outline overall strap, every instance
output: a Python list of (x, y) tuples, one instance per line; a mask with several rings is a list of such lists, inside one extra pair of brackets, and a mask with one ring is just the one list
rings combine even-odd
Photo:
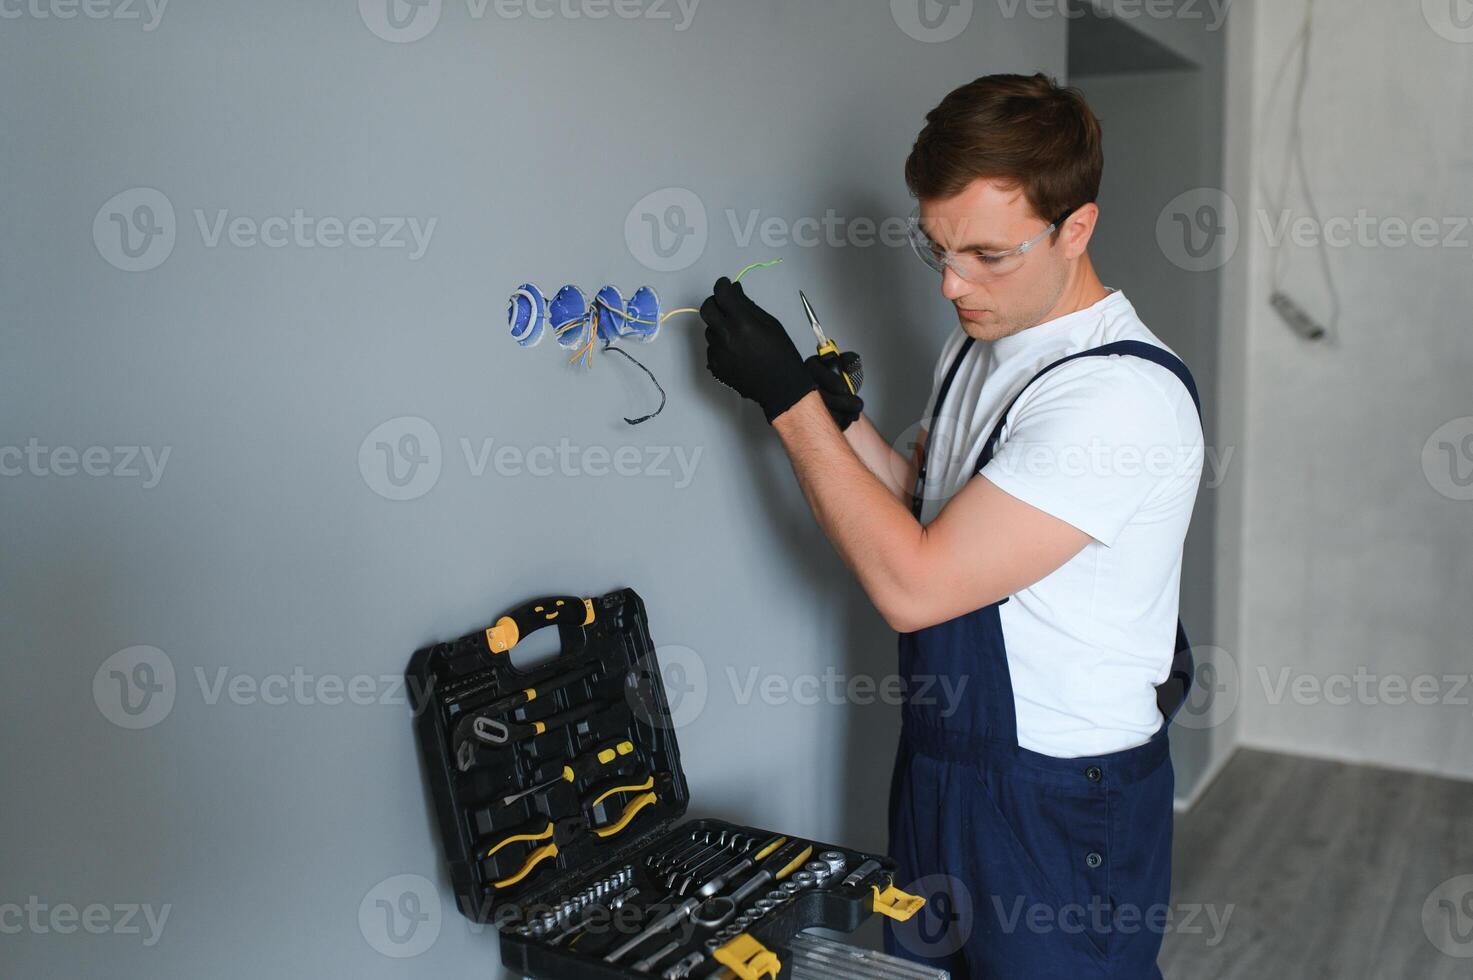
[[(1191, 396), (1200, 418), (1201, 402), (1198, 390), (1189, 369), (1178, 357), (1163, 348), (1141, 341), (1128, 340), (1116, 342), (1066, 356), (1044, 367), (1012, 399), (999, 418), (985, 445), (977, 467), (979, 473), (993, 457), (1010, 414), (1022, 394), (1042, 377), (1061, 365), (1084, 357), (1133, 356), (1147, 360), (1169, 370), (1180, 380)], [(1188, 637), (1179, 619), (1175, 638), (1173, 663), (1167, 681), (1157, 687), (1157, 705), (1164, 719), (1161, 731), (1162, 736), (1185, 703), (1191, 688), (1195, 666)]]
[(1163, 348), (1142, 341), (1126, 340), (1108, 344), (1066, 356), (1042, 368), (1013, 398), (1001, 414), (982, 451), (977, 467), (978, 473), (993, 458), (1005, 426), (1013, 408), (1024, 392), (1045, 375), (1064, 364), (1086, 357), (1135, 356), (1152, 362), (1172, 372), (1189, 391), (1200, 418), (1201, 402), (1195, 382), (1188, 368), (1178, 357)]
[(918, 521), (922, 511), (924, 490), (927, 477), (929, 456), (934, 446), (935, 425), (943, 404), (965, 357), (975, 343), (975, 338), (968, 336), (962, 345), (949, 368), (937, 395), (927, 432), (926, 443), (918, 469), (916, 485), (912, 495), (912, 514)]

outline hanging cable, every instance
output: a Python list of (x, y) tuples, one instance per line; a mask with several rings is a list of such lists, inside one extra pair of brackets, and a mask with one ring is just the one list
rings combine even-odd
[(1270, 300), (1273, 307), (1295, 332), (1309, 340), (1335, 339), (1341, 312), (1341, 302), (1324, 241), (1324, 224), (1314, 197), (1305, 156), (1302, 123), (1310, 66), (1310, 54), (1314, 31), (1314, 0), (1306, 0), (1304, 18), (1275, 74), (1268, 100), (1271, 105), (1279, 90), (1291, 63), (1298, 56), (1298, 69), (1293, 100), (1291, 104), (1285, 154), (1276, 196), (1273, 184), (1263, 171), (1264, 160), (1260, 160), (1260, 181), (1271, 209), (1281, 216), (1286, 216), (1291, 168), (1298, 175), (1307, 208), (1321, 236), (1316, 256), (1329, 293), (1330, 314), (1328, 326), (1321, 325), (1303, 307), (1290, 297), (1285, 287), (1291, 256), (1286, 242), (1282, 243), (1272, 262), (1272, 288)]

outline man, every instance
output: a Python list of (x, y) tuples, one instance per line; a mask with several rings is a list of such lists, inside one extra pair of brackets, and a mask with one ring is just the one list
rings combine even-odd
[(931, 911), (955, 920), (945, 939), (890, 925), (887, 950), (950, 969), (953, 976), (1018, 980), (1161, 977), (1156, 965), (1169, 895), (1173, 781), (1165, 730), (1185, 694), (1190, 658), (1177, 618), (1182, 549), (1200, 478), (1203, 442), (1195, 389), (1186, 367), (1146, 328), (1122, 292), (1103, 286), (1088, 255), (1103, 164), (1099, 123), (1080, 94), (1045, 76), (986, 76), (953, 92), (930, 114), (906, 165), (907, 184), (920, 203), (911, 224), (914, 249), (939, 275), (960, 322), (938, 361), (925, 430), (910, 461), (891, 449), (826, 362), (801, 357), (783, 326), (724, 278), (704, 306), (709, 368), (716, 378), (759, 405), (780, 437), (814, 516), (889, 625), (899, 632), (900, 669), (909, 684), (890, 800), (890, 850), (907, 882), (931, 899)]

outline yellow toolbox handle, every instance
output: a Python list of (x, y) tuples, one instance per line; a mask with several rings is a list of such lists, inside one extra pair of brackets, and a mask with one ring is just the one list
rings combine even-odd
[(927, 903), (923, 897), (909, 894), (896, 887), (892, 881), (882, 893), (878, 885), (871, 886), (874, 894), (873, 906), (875, 911), (899, 922), (909, 921)]
[(779, 975), (782, 965), (778, 957), (749, 934), (743, 933), (716, 950), (713, 955), (716, 961), (727, 967), (741, 980), (760, 980), (764, 978), (775, 978)]

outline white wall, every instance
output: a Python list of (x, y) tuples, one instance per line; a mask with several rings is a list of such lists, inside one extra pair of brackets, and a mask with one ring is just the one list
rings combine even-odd
[[(1246, 298), (1242, 466), (1241, 646), (1232, 651), (1242, 670), (1239, 715), (1242, 743), (1261, 747), (1473, 778), (1473, 691), (1442, 675), (1469, 674), (1473, 659), (1473, 503), (1438, 492), (1424, 469), (1424, 444), (1447, 422), (1472, 415), (1473, 338), (1468, 311), (1473, 308), (1473, 232), (1457, 223), (1473, 214), (1473, 44), (1446, 39), (1432, 25), (1436, 4), (1317, 3), (1312, 69), (1303, 117), (1306, 157), (1320, 210), (1326, 218), (1434, 219), (1439, 240), (1456, 231), (1457, 247), (1361, 246), (1331, 249), (1330, 264), (1345, 307), (1337, 341), (1313, 346), (1294, 337), (1268, 307), (1270, 264), (1283, 248), (1270, 245), (1261, 219), (1264, 188), (1255, 172), (1250, 197), (1236, 197), (1244, 232), (1239, 254), (1252, 282)], [(1282, 88), (1265, 132), (1269, 83), (1304, 11), (1302, 2), (1250, 2), (1254, 30), (1251, 56), (1235, 50), (1233, 64), (1251, 66), (1251, 79), (1232, 73), (1235, 96), (1254, 94), (1253, 130), (1277, 180), (1290, 88)], [(1290, 248), (1290, 290), (1319, 314), (1327, 308), (1313, 253)], [(1393, 685), (1416, 685), (1421, 674), (1435, 676), (1419, 705)], [(1451, 457), (1433, 452), (1431, 471), (1447, 484)], [(1224, 359), (1225, 379), (1234, 367), (1229, 336)], [(1472, 420), (1452, 431), (1457, 441), (1473, 430)], [(1473, 464), (1466, 446), (1459, 462), (1466, 476)], [(1303, 196), (1295, 193), (1288, 206), (1303, 215)], [(1229, 116), (1230, 145), (1243, 134)], [(1372, 678), (1360, 692), (1356, 673)], [(1225, 501), (1224, 521), (1236, 520)]]

